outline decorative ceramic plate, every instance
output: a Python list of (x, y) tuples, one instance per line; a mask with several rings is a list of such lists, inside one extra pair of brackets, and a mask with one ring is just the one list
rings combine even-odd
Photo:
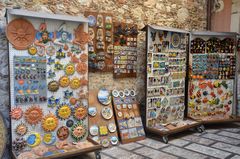
[(103, 139), (101, 142), (102, 146), (104, 147), (108, 147), (110, 143), (108, 139), (106, 138), (107, 139)]
[(91, 15), (89, 15), (88, 18), (89, 22), (88, 23), (90, 27), (92, 27), (96, 25), (96, 20), (95, 16)]
[(114, 133), (116, 130), (116, 124), (114, 123), (109, 123), (108, 126), (108, 130), (112, 133)]
[(114, 90), (113, 89), (112, 94), (114, 97), (118, 97), (119, 95), (119, 94), (118, 90)]
[(88, 110), (88, 114), (91, 116), (96, 116), (97, 112), (97, 108), (95, 107), (89, 107)]
[(112, 109), (108, 107), (103, 107), (101, 113), (103, 117), (103, 118), (108, 120), (112, 118), (113, 114)]
[(133, 98), (136, 94), (135, 90), (131, 90), (130, 93), (130, 94)]
[(101, 104), (105, 105), (109, 105), (111, 102), (111, 96), (108, 90), (104, 88), (101, 88), (98, 93), (98, 99)]
[(94, 136), (98, 135), (99, 131), (99, 129), (97, 125), (94, 125), (90, 127), (89, 131), (92, 136)]
[(110, 139), (112, 145), (117, 145), (118, 143), (118, 138), (116, 136), (112, 136)]

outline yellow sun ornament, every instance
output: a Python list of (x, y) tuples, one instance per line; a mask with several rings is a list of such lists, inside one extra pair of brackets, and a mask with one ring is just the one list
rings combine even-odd
[(72, 111), (71, 110), (70, 106), (66, 104), (62, 104), (64, 105), (59, 106), (57, 110), (57, 115), (59, 118), (65, 120), (63, 119), (68, 119), (70, 116)]
[(66, 65), (65, 68), (65, 74), (69, 76), (69, 75), (73, 75), (75, 72), (75, 68), (74, 64), (70, 63)]
[(31, 55), (35, 55), (37, 52), (37, 48), (34, 46), (32, 46), (28, 48), (28, 53)]
[(45, 130), (43, 131), (49, 132), (53, 131), (57, 128), (58, 124), (58, 118), (53, 114), (51, 113), (47, 115), (42, 119), (42, 128)]
[(59, 80), (59, 84), (61, 87), (65, 87), (69, 86), (70, 80), (68, 76), (62, 76)]
[(78, 89), (80, 86), (80, 80), (78, 78), (74, 77), (70, 82), (70, 88), (73, 89)]

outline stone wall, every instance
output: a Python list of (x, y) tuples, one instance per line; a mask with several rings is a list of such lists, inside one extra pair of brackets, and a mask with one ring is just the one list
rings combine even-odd
[[(4, 16), (6, 8), (18, 7), (24, 9), (42, 12), (46, 12), (60, 14), (78, 15), (87, 10), (103, 12), (109, 12), (113, 14), (116, 21), (133, 22), (137, 24), (139, 29), (143, 28), (147, 24), (155, 24), (161, 26), (166, 26), (190, 30), (205, 30), (206, 24), (206, 0), (146, 0), (148, 1), (140, 0), (0, 0), (0, 26), (2, 29), (5, 25)], [(95, 88), (106, 87), (110, 89), (117, 88), (121, 89), (124, 88), (133, 88), (137, 90), (139, 102), (144, 103), (145, 87), (145, 32), (140, 32), (138, 39), (138, 69), (137, 78), (121, 79), (114, 80), (112, 73), (89, 73), (90, 82), (89, 85), (90, 89)], [(0, 96), (5, 98), (0, 99), (0, 111), (5, 113), (5, 118), (8, 122), (7, 111), (8, 113), (8, 65), (6, 43), (6, 39), (3, 35), (5, 30), (1, 29), (2, 33), (0, 36), (0, 76), (1, 80), (0, 87)]]

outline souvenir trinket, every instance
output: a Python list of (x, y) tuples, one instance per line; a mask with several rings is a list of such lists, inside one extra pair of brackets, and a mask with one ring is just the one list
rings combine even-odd
[(65, 92), (64, 90), (64, 98), (67, 99), (71, 98), (73, 95), (73, 91), (66, 90)]
[(54, 46), (49, 46), (46, 48), (46, 52), (48, 56), (52, 56), (56, 54), (55, 53), (56, 51)]
[(35, 153), (33, 154), (35, 154), (39, 156), (43, 156), (47, 151), (48, 153), (48, 148), (44, 145), (40, 145), (35, 147), (31, 150)]
[(62, 59), (66, 57), (66, 54), (62, 51), (61, 47), (56, 53), (56, 58), (58, 59)]
[(11, 118), (15, 120), (19, 120), (23, 115), (23, 112), (21, 108), (19, 107), (14, 107), (16, 108), (12, 108), (10, 114)]
[(70, 106), (66, 104), (63, 104), (57, 108), (57, 113), (56, 113), (58, 118), (62, 119), (63, 120), (68, 119), (71, 115), (71, 111), (72, 113)]
[(101, 143), (100, 142), (99, 136), (96, 136), (92, 137), (92, 140), (96, 141), (97, 143)]
[(21, 137), (22, 138), (16, 138), (12, 143), (12, 148), (16, 151), (20, 151), (24, 149), (27, 145), (27, 143), (25, 139)]
[(67, 127), (65, 126), (60, 127), (57, 131), (57, 135), (60, 140), (64, 140), (68, 138), (69, 134), (69, 131)]
[(97, 112), (97, 108), (95, 107), (89, 107), (88, 110), (88, 114), (93, 117), (96, 116)]
[(110, 139), (112, 145), (117, 145), (118, 143), (118, 138), (116, 136), (112, 136)]
[(105, 126), (99, 126), (99, 132), (101, 136), (109, 135), (108, 134), (108, 130), (107, 126), (103, 125)]
[(94, 136), (98, 135), (99, 130), (97, 125), (94, 125), (90, 127), (89, 131), (92, 136)]
[(80, 80), (76, 77), (75, 77), (71, 79), (70, 84), (70, 88), (73, 89), (78, 89), (80, 86)]
[(45, 133), (43, 137), (43, 142), (47, 145), (52, 145), (56, 143), (56, 134), (53, 132), (48, 132), (50, 133)]
[(60, 102), (60, 98), (55, 98), (54, 96), (50, 96), (52, 97), (48, 98), (48, 107), (52, 107), (52, 108), (57, 106), (57, 104), (58, 106)]
[(76, 71), (80, 74), (85, 74), (87, 72), (88, 68), (87, 69), (87, 64), (83, 63), (84, 62), (79, 62), (76, 67)]
[(173, 33), (171, 39), (171, 44), (174, 48), (178, 48), (180, 44), (180, 35), (177, 33)]
[(73, 41), (74, 44), (79, 45), (82, 50), (85, 50), (85, 46), (84, 45), (88, 43), (90, 41), (90, 37), (89, 37), (88, 33), (84, 32), (84, 26), (80, 24), (77, 29), (74, 30), (75, 38)]
[(66, 122), (67, 127), (72, 127), (74, 123), (74, 121), (70, 119)]
[(80, 59), (82, 62), (86, 62), (88, 59), (88, 55), (84, 53), (80, 55)]
[(72, 126), (71, 130), (71, 134), (73, 138), (77, 141), (79, 141), (84, 138), (87, 133), (86, 127), (85, 127), (81, 121)]
[(48, 83), (48, 90), (52, 92), (56, 92), (59, 88), (59, 83), (56, 81), (54, 80)]
[(86, 108), (82, 106), (77, 106), (76, 108), (75, 106), (74, 113), (73, 115), (76, 120), (80, 120), (84, 119), (87, 115), (87, 108)]
[(68, 76), (62, 76), (59, 80), (59, 82), (58, 82), (60, 86), (64, 88), (69, 86), (70, 82), (70, 78), (69, 80)]
[(96, 20), (95, 16), (91, 15), (90, 15), (87, 17), (89, 21), (88, 23), (90, 27), (92, 27), (96, 25)]
[(109, 132), (114, 133), (116, 131), (116, 127), (115, 123), (110, 123), (109, 122), (108, 127)]
[(103, 117), (103, 118), (108, 120), (112, 118), (113, 114), (112, 109), (108, 107), (103, 107), (101, 111), (101, 113)]
[(28, 127), (23, 123), (22, 123), (18, 125), (17, 126), (15, 130), (16, 134), (20, 136), (24, 136), (28, 131)]
[(9, 41), (16, 49), (20, 50), (24, 50), (28, 48), (33, 42), (35, 38), (35, 29), (33, 25), (27, 20), (22, 18), (18, 18), (13, 20), (7, 25), (6, 31), (6, 35)]
[(119, 96), (120, 98), (124, 98), (125, 96), (124, 92), (123, 91), (119, 91)]
[(40, 122), (41, 122), (43, 116), (43, 112), (41, 108), (38, 106), (35, 105), (30, 107), (25, 111), (24, 116), (24, 117), (27, 123), (31, 125), (35, 125), (39, 123)]
[(31, 55), (36, 55), (37, 53), (37, 48), (34, 46), (30, 46), (28, 49), (28, 53)]
[(128, 89), (124, 89), (124, 92), (125, 96), (129, 96), (130, 95), (130, 91)]
[(51, 56), (50, 58), (49, 56), (47, 64), (50, 65), (54, 64), (55, 62), (55, 58), (54, 60)]
[(72, 105), (76, 105), (76, 104), (78, 101), (76, 98), (72, 97), (69, 99), (69, 103)]
[(47, 114), (49, 115), (44, 116), (41, 122), (43, 123), (41, 124), (44, 131), (48, 132), (53, 131), (57, 128), (58, 124), (58, 118), (54, 115), (51, 113)]
[(41, 135), (40, 134), (36, 132), (33, 132), (28, 136), (26, 142), (27, 140), (27, 145), (30, 147), (34, 147), (38, 146), (41, 142)]
[(118, 97), (119, 96), (119, 92), (117, 90), (113, 90), (112, 93), (112, 94), (114, 97)]
[(66, 23), (62, 23), (57, 32), (57, 39), (55, 39), (54, 43), (61, 46), (66, 51), (69, 49), (68, 44), (71, 43), (72, 35), (72, 34), (67, 31), (67, 27)]
[(123, 115), (122, 112), (118, 112), (117, 114), (120, 119)]
[(106, 148), (107, 147), (108, 147), (110, 143), (108, 139), (106, 138), (101, 141), (102, 146)]
[(51, 79), (56, 77), (55, 71), (54, 73), (51, 68), (47, 73), (48, 73), (48, 78)]
[(101, 104), (105, 105), (109, 105), (111, 101), (111, 96), (108, 90), (104, 88), (101, 88), (98, 93), (98, 100)]
[(45, 47), (48, 43), (53, 42), (55, 38), (55, 34), (53, 32), (49, 32), (47, 31), (47, 27), (46, 23), (41, 23), (39, 27), (39, 32), (37, 32), (36, 37), (36, 39), (34, 43), (35, 45), (45, 49)]

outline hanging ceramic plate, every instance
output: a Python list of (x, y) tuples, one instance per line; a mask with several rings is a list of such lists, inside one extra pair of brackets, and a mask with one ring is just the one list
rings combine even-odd
[(110, 139), (112, 145), (117, 145), (118, 143), (118, 138), (116, 136), (112, 136)]
[(43, 137), (43, 142), (47, 145), (51, 145), (55, 143), (56, 141), (56, 136), (54, 132), (49, 132), (51, 133), (45, 133)]
[(179, 34), (175, 33), (173, 33), (171, 38), (171, 42), (173, 47), (179, 47), (180, 43), (180, 38)]
[(112, 109), (108, 107), (103, 107), (101, 113), (103, 117), (103, 118), (108, 120), (112, 118), (113, 114)]
[(113, 89), (112, 94), (114, 97), (118, 97), (119, 95), (119, 94), (118, 90), (114, 90)]
[(95, 16), (91, 15), (89, 15), (88, 18), (88, 24), (91, 28), (92, 27), (96, 25), (96, 20)]
[(121, 110), (121, 105), (116, 105), (116, 108), (119, 110)]
[(41, 135), (38, 133), (34, 132), (30, 134), (27, 138), (27, 143), (29, 147), (34, 147), (38, 146), (41, 142)]
[(135, 90), (131, 90), (130, 93), (130, 94), (133, 98), (136, 94)]
[(107, 139), (103, 139), (101, 142), (102, 146), (104, 147), (108, 147), (110, 143), (108, 139), (106, 138)]
[(88, 110), (88, 114), (91, 116), (96, 116), (97, 112), (97, 108), (95, 107), (89, 107)]
[(118, 112), (118, 117), (122, 118), (121, 117), (123, 116), (122, 112)]
[(125, 96), (124, 92), (123, 91), (119, 91), (119, 96), (120, 98), (124, 98)]
[(108, 127), (109, 132), (114, 133), (116, 130), (116, 124), (114, 123), (110, 123), (109, 122)]
[(166, 97), (162, 99), (164, 100), (161, 101), (162, 106), (167, 106), (168, 102), (167, 98)]
[(108, 90), (104, 88), (101, 88), (98, 93), (98, 99), (101, 104), (105, 105), (109, 105), (111, 102), (111, 96)]
[(124, 92), (125, 96), (129, 96), (130, 95), (130, 91), (128, 89), (124, 89)]
[(99, 136), (94, 136), (92, 139), (98, 143), (100, 143), (100, 141)]
[(99, 131), (99, 130), (97, 125), (92, 125), (94, 126), (91, 126), (89, 130), (91, 135), (94, 136), (98, 135)]

